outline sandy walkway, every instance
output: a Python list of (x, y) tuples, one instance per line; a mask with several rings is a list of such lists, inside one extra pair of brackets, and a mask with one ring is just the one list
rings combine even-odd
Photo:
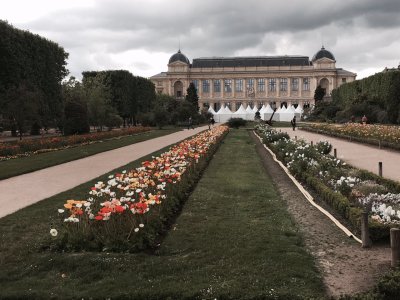
[[(309, 203), (289, 178), (279, 165), (275, 162), (256, 137), (254, 137), (258, 153), (265, 168), (274, 181), (279, 191), (282, 198), (286, 203), (289, 211), (298, 225), (304, 237), (306, 245), (318, 262), (318, 266), (323, 276), (328, 296), (338, 297), (342, 294), (353, 294), (371, 289), (376, 283), (378, 278), (383, 274), (390, 269), (390, 245), (375, 245), (371, 248), (367, 249), (362, 248), (360, 244), (349, 238), (332, 222), (313, 206)], [(319, 201), (318, 196), (315, 200)]]
[(27, 206), (72, 188), (137, 159), (172, 144), (198, 133), (209, 127), (205, 126), (190, 130), (184, 130), (171, 134), (117, 149), (101, 153), (85, 158), (26, 174), (0, 181), (0, 218), (12, 213)]
[(281, 130), (286, 132), (293, 138), (296, 136), (315, 143), (322, 140), (327, 140), (332, 144), (333, 148), (337, 148), (337, 157), (345, 161), (351, 165), (358, 168), (367, 170), (377, 174), (379, 170), (378, 163), (383, 162), (383, 176), (400, 182), (400, 170), (399, 166), (400, 162), (400, 152), (384, 149), (379, 149), (378, 147), (370, 146), (359, 143), (352, 142), (324, 135), (313, 133), (298, 129), (294, 131), (290, 128), (277, 128), (277, 130)]

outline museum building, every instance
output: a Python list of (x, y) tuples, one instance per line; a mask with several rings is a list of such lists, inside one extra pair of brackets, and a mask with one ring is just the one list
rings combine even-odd
[(344, 83), (355, 81), (356, 74), (337, 67), (334, 55), (323, 47), (310, 60), (308, 56), (261, 56), (239, 57), (216, 57), (194, 58), (191, 64), (189, 60), (180, 50), (172, 55), (168, 63), (168, 71), (153, 76), (149, 79), (155, 84), (156, 92), (170, 95), (180, 99), (184, 99), (188, 86), (192, 81), (195, 86), (199, 96), (200, 109), (211, 106), (216, 112), (223, 103), (235, 112), (242, 103), (245, 108), (270, 104), (273, 108), (291, 104), (295, 106), (299, 105), (303, 108), (315, 105), (314, 92), (318, 85), (325, 89), (326, 97), (329, 98), (333, 89)]

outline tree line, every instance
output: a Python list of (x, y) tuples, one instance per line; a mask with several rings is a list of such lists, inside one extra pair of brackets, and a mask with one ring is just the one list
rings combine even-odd
[(21, 133), (25, 131), (27, 127), (34, 127), (49, 126), (59, 123), (63, 116), (63, 101), (61, 95), (61, 81), (68, 73), (66, 66), (67, 53), (57, 44), (44, 38), (26, 31), (17, 29), (6, 22), (0, 20), (0, 114), (3, 125)]
[(315, 120), (342, 122), (354, 121), (360, 121), (362, 116), (366, 116), (369, 122), (376, 123), (381, 123), (400, 124), (400, 70), (393, 70), (385, 72), (381, 72), (363, 79), (344, 84), (332, 91), (332, 102), (318, 102), (311, 118)]
[(68, 74), (66, 67), (66, 62), (68, 55), (62, 47), (55, 43), (37, 35), (16, 28), (4, 21), (0, 21), (0, 130), (11, 130), (13, 135), (26, 133), (39, 134), (41, 128), (46, 129), (52, 127), (57, 128), (65, 134), (77, 134), (89, 132), (91, 125), (99, 129), (140, 124), (157, 126), (161, 127), (167, 124), (177, 124), (186, 120), (191, 116), (200, 123), (201, 117), (198, 113), (198, 97), (193, 84), (189, 87), (187, 101), (178, 101), (174, 98), (166, 95), (156, 94), (154, 84), (146, 78), (135, 76), (125, 70), (92, 71), (83, 73), (82, 83), (72, 77), (67, 80), (62, 81)]

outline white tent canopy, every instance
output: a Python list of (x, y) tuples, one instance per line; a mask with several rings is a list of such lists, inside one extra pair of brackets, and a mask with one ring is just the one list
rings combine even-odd
[(216, 114), (215, 116), (214, 114), (214, 120), (217, 122), (224, 123), (228, 121), (232, 116), (233, 115), (229, 108), (222, 105), (221, 107)]
[(299, 104), (295, 110), (295, 115), (298, 120), (300, 120), (303, 113), (304, 112), (300, 105)]
[(245, 111), (246, 111), (246, 115), (245, 119), (248, 120), (254, 120), (255, 114), (249, 105), (248, 105)]
[(279, 115), (279, 120), (287, 122), (292, 120), (294, 116), (294, 107), (290, 106), (286, 109), (282, 109)]
[(262, 119), (263, 120), (267, 120), (269, 121), (274, 111), (273, 110), (269, 104), (268, 104), (264, 110), (262, 116), (261, 115)]
[(216, 114), (215, 110), (210, 106), (208, 110), (208, 112), (214, 115)]
[(275, 114), (273, 116), (273, 121), (280, 121), (280, 114), (282, 109), (279, 107), (275, 112)]
[(246, 119), (246, 115), (247, 111), (244, 108), (242, 104), (241, 104), (238, 110), (234, 113), (233, 113), (232, 117), (235, 118), (239, 118)]
[(260, 109), (259, 111), (261, 115), (263, 113), (266, 107), (265, 106), (264, 104)]

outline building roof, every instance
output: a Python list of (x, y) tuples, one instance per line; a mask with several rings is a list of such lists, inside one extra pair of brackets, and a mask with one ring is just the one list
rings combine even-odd
[(166, 72), (162, 72), (160, 73), (159, 73), (150, 77), (151, 78), (155, 78), (166, 77), (167, 75), (167, 73)]
[(183, 62), (187, 64), (190, 64), (190, 62), (188, 58), (180, 51), (180, 49), (179, 48), (178, 52), (172, 55), (169, 60), (169, 64), (170, 64), (174, 62), (179, 61)]
[(337, 68), (336, 71), (337, 69), (337, 74), (343, 76), (352, 76), (356, 75), (355, 73), (345, 70), (341, 68)]
[(255, 56), (253, 57), (213, 57), (197, 58), (193, 60), (192, 68), (208, 68), (231, 67), (257, 67), (280, 66), (309, 66), (310, 64), (309, 57), (305, 56)]
[(324, 48), (324, 46), (322, 46), (320, 50), (313, 56), (312, 61), (314, 61), (323, 58), (327, 58), (335, 61), (335, 58), (333, 54), (329, 51)]

